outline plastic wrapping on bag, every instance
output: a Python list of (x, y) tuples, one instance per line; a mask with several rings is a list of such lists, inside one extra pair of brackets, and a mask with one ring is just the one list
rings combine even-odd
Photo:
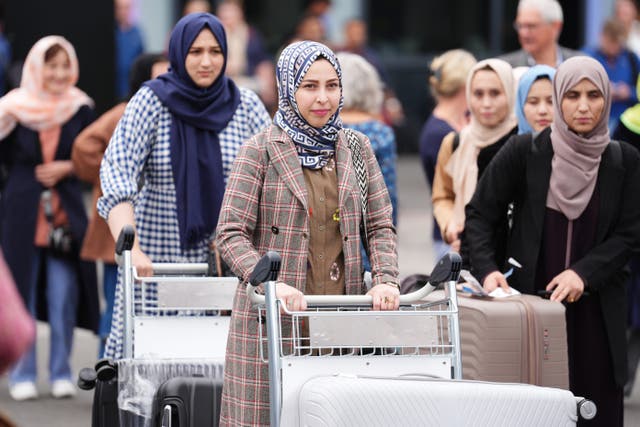
[(118, 361), (118, 405), (122, 416), (127, 418), (125, 425), (136, 427), (150, 427), (153, 419), (152, 407), (155, 394), (161, 384), (170, 378), (179, 377), (200, 377), (218, 379), (223, 380), (224, 365), (222, 360), (157, 360), (123, 359)]

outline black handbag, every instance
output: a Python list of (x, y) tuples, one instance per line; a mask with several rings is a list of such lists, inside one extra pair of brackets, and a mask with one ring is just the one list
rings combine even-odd
[(54, 226), (54, 218), (52, 204), (51, 202), (52, 196), (51, 190), (47, 189), (41, 193), (41, 200), (46, 218), (50, 226), (50, 229), (48, 239), (48, 248), (50, 253), (54, 256), (63, 258), (71, 256), (76, 250), (75, 239), (74, 239), (70, 228), (68, 225)]

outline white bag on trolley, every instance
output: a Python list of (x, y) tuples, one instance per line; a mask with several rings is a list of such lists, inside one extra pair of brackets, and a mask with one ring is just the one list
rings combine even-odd
[(577, 400), (571, 392), (560, 389), (521, 384), (494, 383), (463, 380), (449, 380), (420, 377), (371, 377), (347, 375), (319, 376), (308, 380), (301, 389), (299, 400), (300, 426), (313, 427), (400, 426), (512, 426), (516, 427), (539, 426), (574, 426), (579, 418)]

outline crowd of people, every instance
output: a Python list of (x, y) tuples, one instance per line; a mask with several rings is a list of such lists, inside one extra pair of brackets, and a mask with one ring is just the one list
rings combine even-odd
[[(34, 318), (48, 320), (52, 331), (49, 370), (52, 396), (61, 398), (75, 395), (69, 359), (76, 324), (101, 335), (100, 356), (122, 359), (123, 307), (121, 278), (113, 258), (114, 240), (126, 224), (137, 231), (131, 257), (139, 275), (150, 276), (154, 262), (205, 262), (214, 247), (241, 283), (235, 297), (225, 363), (221, 426), (269, 424), (268, 367), (260, 358), (257, 315), (243, 289), (254, 266), (266, 250), (277, 250), (284, 258), (275, 293), (291, 311), (306, 309), (304, 294), (369, 294), (377, 311), (398, 309), (400, 288), (395, 227), (397, 223), (396, 143), (387, 102), (393, 95), (378, 57), (367, 47), (365, 22), (355, 19), (346, 23), (350, 34), (344, 53), (322, 42), (323, 13), (306, 15), (273, 64), (256, 30), (246, 22), (238, 2), (224, 0), (212, 15), (206, 2), (190, 1), (171, 33), (166, 54), (119, 53), (118, 70), (127, 69), (128, 79), (117, 86), (121, 102), (96, 120), (91, 97), (75, 86), (79, 69), (73, 46), (60, 35), (39, 39), (26, 57), (19, 87), (0, 98), (0, 159), (7, 174), (0, 201), (0, 236), (3, 253), (26, 308)], [(625, 19), (638, 11), (630, 0), (616, 2), (616, 16), (604, 24), (600, 47), (580, 53), (557, 45), (564, 16), (557, 0), (520, 0), (514, 26), (523, 49), (499, 57), (479, 60), (460, 48), (440, 54), (429, 65), (427, 81), (436, 104), (420, 135), (420, 156), (432, 194), (434, 221), (433, 243), (436, 256), (453, 249), (485, 289), (548, 294), (551, 300), (566, 305), (570, 390), (595, 401), (599, 411), (594, 425), (623, 425), (623, 396), (631, 390), (640, 353), (640, 265), (632, 255), (640, 246), (640, 201), (634, 186), (640, 182), (640, 120), (638, 58), (634, 50), (638, 21)], [(10, 395), (18, 401), (38, 398), (35, 344), (10, 368)], [(125, 10), (131, 2), (120, 0), (116, 37), (140, 39)], [(99, 319), (95, 261), (102, 262), (106, 309)], [(81, 179), (94, 186), (92, 216), (85, 211)], [(508, 280), (502, 272), (510, 256), (523, 264)], [(357, 173), (354, 158), (364, 162), (364, 178)], [(361, 178), (367, 188), (366, 204), (361, 199)], [(363, 272), (371, 273), (371, 285), (364, 286)], [(360, 152), (353, 152), (352, 139), (359, 141)]]

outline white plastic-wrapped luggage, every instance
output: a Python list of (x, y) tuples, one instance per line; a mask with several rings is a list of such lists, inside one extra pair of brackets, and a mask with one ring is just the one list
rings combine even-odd
[(312, 427), (366, 427), (402, 425), (411, 426), (457, 427), (470, 426), (533, 427), (574, 426), (578, 418), (578, 406), (572, 393), (566, 390), (521, 384), (496, 383), (462, 380), (446, 380), (404, 377), (369, 377), (338, 375), (317, 377), (307, 381), (301, 388), (299, 402), (299, 426)]

